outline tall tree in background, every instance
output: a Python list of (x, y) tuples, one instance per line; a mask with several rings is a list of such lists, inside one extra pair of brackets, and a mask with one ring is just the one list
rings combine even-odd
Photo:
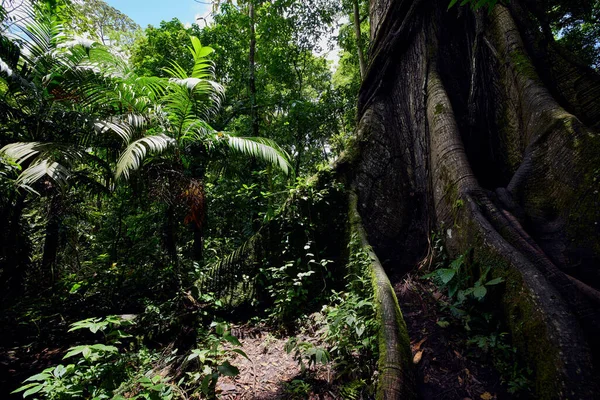
[(430, 230), (441, 229), (451, 250), (459, 253), (474, 247), (473, 258), (494, 268), (495, 273), (506, 276), (506, 288), (501, 304), (517, 347), (529, 357), (536, 372), (537, 398), (591, 398), (598, 392), (593, 379), (599, 365), (600, 306), (600, 232), (599, 181), (600, 76), (553, 38), (548, 20), (592, 15), (599, 2), (578, 3), (581, 13), (566, 12), (576, 5), (565, 1), (562, 16), (553, 4), (529, 0), (514, 0), (488, 9), (476, 9), (480, 2), (448, 8), (448, 1), (371, 1), (371, 60), (359, 97), (359, 155), (352, 160), (352, 180), (359, 197), (359, 208), (372, 244), (390, 272), (399, 275), (413, 268), (425, 254)]

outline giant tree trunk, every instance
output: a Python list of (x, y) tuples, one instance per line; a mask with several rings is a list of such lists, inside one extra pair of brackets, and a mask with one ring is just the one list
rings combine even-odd
[(543, 21), (535, 1), (511, 0), (509, 8), (498, 4), (491, 13), (458, 6), (446, 11), (448, 1), (420, 0), (371, 0), (372, 55), (359, 100), (359, 128), (357, 144), (346, 158), (358, 196), (358, 207), (371, 243), (390, 274), (399, 275), (413, 268), (426, 252), (428, 233), (435, 228), (443, 230), (449, 249), (457, 254), (474, 246), (476, 259), (492, 267), (494, 276), (504, 276), (506, 281), (502, 307), (515, 343), (535, 367), (536, 398), (594, 398), (600, 351), (600, 292), (600, 212), (598, 191), (600, 187), (600, 141), (597, 130), (600, 125), (600, 76), (576, 61), (549, 39), (537, 21)]

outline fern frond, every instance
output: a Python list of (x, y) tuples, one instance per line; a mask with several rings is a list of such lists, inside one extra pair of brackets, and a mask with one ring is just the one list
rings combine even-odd
[[(200, 290), (213, 292), (221, 295), (231, 291), (239, 284), (239, 279), (235, 279), (235, 275), (241, 275), (245, 274), (255, 276), (256, 270), (254, 263), (256, 261), (252, 254), (262, 238), (261, 228), (238, 248), (209, 267), (208, 271), (203, 274), (196, 284)], [(251, 294), (252, 290), (244, 290), (247, 295)]]

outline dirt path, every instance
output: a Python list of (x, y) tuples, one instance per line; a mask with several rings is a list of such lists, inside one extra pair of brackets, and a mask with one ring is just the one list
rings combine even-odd
[[(335, 399), (339, 398), (335, 393), (335, 388), (330, 384), (332, 377), (331, 367), (322, 366), (303, 377), (300, 367), (291, 354), (287, 354), (284, 348), (289, 336), (277, 337), (266, 331), (254, 328), (239, 327), (233, 329), (233, 334), (237, 336), (242, 344), (242, 349), (248, 356), (249, 360), (237, 354), (231, 363), (240, 369), (240, 375), (234, 378), (221, 378), (216, 387), (221, 399), (231, 400), (248, 399), (311, 399)], [(298, 335), (299, 340), (318, 344), (319, 340), (317, 336)]]

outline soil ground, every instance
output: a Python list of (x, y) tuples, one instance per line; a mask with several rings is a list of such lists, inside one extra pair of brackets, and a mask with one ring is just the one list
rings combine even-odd
[[(327, 400), (340, 398), (336, 393), (336, 387), (332, 384), (333, 372), (330, 366), (319, 366), (302, 375), (301, 368), (292, 355), (287, 353), (284, 348), (290, 336), (275, 336), (267, 330), (244, 326), (235, 328), (231, 331), (241, 342), (243, 351), (248, 355), (248, 359), (237, 355), (232, 363), (240, 369), (240, 375), (234, 378), (221, 378), (217, 385), (217, 391), (222, 399), (230, 400), (253, 399), (269, 400), (284, 399), (314, 399)], [(313, 335), (298, 335), (298, 341), (307, 341), (320, 346), (319, 333), (313, 331)], [(300, 389), (307, 388), (306, 392)]]
[[(468, 344), (469, 333), (453, 320), (449, 312), (441, 308), (439, 300), (444, 297), (430, 281), (424, 281), (409, 275), (394, 286), (410, 336), (413, 361), (416, 366), (419, 396), (421, 399), (458, 400), (476, 400), (509, 399), (515, 397), (506, 393), (506, 388), (502, 383), (499, 373), (495, 370), (492, 359), (475, 346)], [(449, 325), (437, 323), (441, 321), (453, 321)]]
[[(494, 368), (492, 359), (476, 346), (468, 343), (470, 336), (440, 303), (446, 297), (430, 282), (409, 276), (394, 285), (409, 332), (415, 367), (417, 373), (419, 398), (425, 400), (476, 400), (511, 399), (516, 397), (507, 393), (499, 374)], [(240, 376), (220, 380), (218, 386), (221, 398), (229, 400), (246, 399), (341, 399), (336, 386), (332, 381), (335, 372), (329, 368), (321, 367), (310, 378), (302, 377), (300, 368), (292, 356), (285, 352), (284, 347), (289, 337), (276, 337), (265, 329), (242, 327), (234, 330), (250, 360), (238, 356), (234, 363), (240, 370)], [(308, 394), (295, 396), (289, 385), (295, 380), (301, 380), (313, 386)], [(319, 334), (300, 336), (300, 339), (320, 345)], [(452, 321), (447, 326), (439, 321)]]

